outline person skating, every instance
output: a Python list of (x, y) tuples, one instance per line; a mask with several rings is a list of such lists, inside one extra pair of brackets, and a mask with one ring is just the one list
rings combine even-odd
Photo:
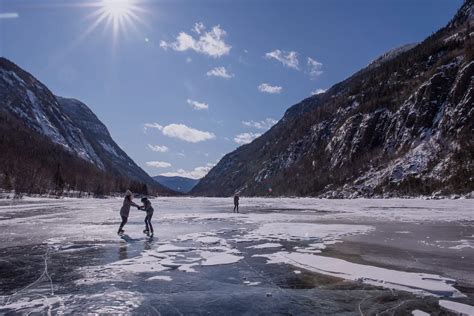
[(152, 206), (150, 201), (145, 197), (144, 196), (141, 200), (141, 201), (144, 205), (138, 207), (139, 210), (142, 210), (146, 212), (145, 223), (145, 228), (144, 233), (150, 236), (153, 236), (154, 232), (153, 227), (151, 223), (151, 219), (153, 215), (154, 210)]
[(132, 201), (132, 192), (129, 190), (127, 190), (125, 196), (122, 207), (121, 207), (120, 211), (120, 215), (122, 219), (119, 229), (117, 233), (119, 234), (123, 234), (124, 232), (123, 228), (126, 223), (127, 223), (130, 211), (130, 206), (134, 206), (138, 208), (139, 206)]
[(234, 196), (234, 207), (233, 212), (237, 212), (238, 214), (239, 210), (239, 195), (237, 192)]

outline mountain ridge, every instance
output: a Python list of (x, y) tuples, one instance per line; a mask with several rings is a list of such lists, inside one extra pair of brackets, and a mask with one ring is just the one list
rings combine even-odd
[(192, 191), (192, 195), (228, 196), (238, 191), (245, 195), (283, 195), (337, 197), (380, 196), (397, 196), (442, 193), (465, 193), (473, 190), (473, 145), (469, 138), (472, 133), (473, 100), (472, 75), (474, 71), (472, 33), (470, 25), (473, 19), (472, 0), (465, 2), (454, 18), (446, 26), (417, 45), (374, 67), (367, 67), (333, 86), (324, 93), (307, 98), (289, 108), (281, 120), (262, 136), (226, 155), (200, 182)]
[(201, 179), (195, 179), (179, 176), (166, 176), (158, 175), (158, 176), (151, 177), (159, 183), (164, 186), (175, 191), (186, 194), (187, 193), (189, 193), (200, 180)]
[[(81, 188), (100, 193), (114, 189), (122, 191), (131, 186), (136, 191), (145, 192), (149, 190), (172, 195), (170, 190), (159, 185), (134, 162), (113, 140), (107, 128), (85, 104), (77, 100), (55, 96), (48, 88), (32, 75), (4, 57), (0, 57), (0, 111), (2, 115), (3, 133), (1, 143), (5, 167), (0, 169), (0, 185), (30, 192), (57, 189), (60, 183), (60, 187), (75, 188), (80, 184)], [(41, 173), (47, 180), (43, 181), (35, 176), (34, 185), (20, 185), (23, 181), (18, 175), (23, 174), (22, 169), (30, 169), (26, 166), (21, 166), (27, 162), (32, 166), (33, 173)], [(74, 173), (75, 168), (90, 175), (93, 185), (87, 185), (87, 179)], [(54, 152), (56, 156), (44, 157), (46, 151)], [(32, 147), (28, 153), (24, 145)], [(11, 160), (17, 158), (15, 163), (7, 160), (8, 156)], [(50, 161), (51, 167), (44, 163)], [(24, 144), (21, 148), (17, 143)], [(38, 153), (33, 156), (30, 152)]]

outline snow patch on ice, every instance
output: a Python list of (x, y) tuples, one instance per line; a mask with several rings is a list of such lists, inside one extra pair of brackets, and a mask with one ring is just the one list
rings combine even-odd
[(260, 244), (246, 247), (246, 248), (251, 249), (257, 249), (274, 248), (279, 248), (284, 247), (279, 243), (262, 243), (264, 244)]
[(414, 310), (411, 312), (412, 316), (430, 316), (430, 314), (420, 310)]
[(474, 307), (469, 305), (451, 301), (443, 300), (439, 300), (439, 305), (443, 308), (449, 311), (462, 315), (467, 315), (469, 316), (474, 315)]
[(404, 272), (371, 266), (353, 263), (340, 259), (315, 255), (292, 252), (277, 252), (277, 253), (261, 255), (254, 255), (254, 257), (263, 257), (268, 259), (267, 263), (274, 264), (285, 263), (314, 272), (354, 281), (360, 281), (369, 284), (397, 290), (402, 290), (418, 294), (451, 297), (464, 297), (464, 295), (451, 285), (455, 282), (455, 280), (432, 274)]
[(170, 276), (166, 276), (161, 275), (157, 276), (151, 277), (145, 280), (147, 281), (151, 281), (155, 280), (164, 281), (172, 281), (172, 278)]

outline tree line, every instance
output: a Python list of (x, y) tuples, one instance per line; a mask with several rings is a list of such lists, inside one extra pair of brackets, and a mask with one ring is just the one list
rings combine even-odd
[(123, 177), (110, 174), (98, 168), (94, 165), (78, 157), (60, 145), (54, 143), (46, 137), (38, 133), (34, 132), (21, 121), (7, 112), (0, 109), (0, 188), (9, 191), (14, 191), (17, 196), (25, 194), (53, 194), (59, 196), (73, 192), (80, 196), (85, 193), (101, 196), (110, 194), (114, 192), (123, 192), (128, 189), (141, 194), (151, 194), (150, 189), (146, 184)]

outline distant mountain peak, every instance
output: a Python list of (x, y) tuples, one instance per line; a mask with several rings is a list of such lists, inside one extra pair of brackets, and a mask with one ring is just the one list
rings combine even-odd
[(153, 179), (162, 185), (168, 188), (181, 193), (189, 193), (197, 184), (200, 180), (201, 179), (195, 179), (179, 176), (169, 176), (157, 175), (159, 176), (154, 176)]

